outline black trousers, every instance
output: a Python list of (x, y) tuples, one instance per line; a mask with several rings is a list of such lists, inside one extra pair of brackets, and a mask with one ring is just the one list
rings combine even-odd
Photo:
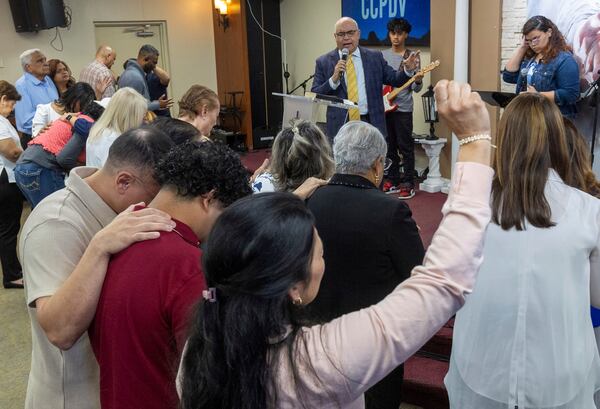
[(398, 409), (402, 401), (402, 386), (404, 370), (403, 365), (400, 365), (384, 378), (368, 390), (365, 393), (365, 397), (366, 409)]
[(4, 168), (0, 175), (0, 260), (3, 272), (3, 284), (22, 278), (22, 269), (17, 256), (17, 237), (20, 227), (20, 222), (24, 199), (20, 191), (15, 183), (9, 183), (7, 174)]
[(19, 132), (20, 140), (22, 149), (24, 150), (27, 149), (28, 145), (28, 143), (32, 140), (32, 136), (33, 135), (22, 132)]
[[(413, 112), (402, 112), (394, 111), (386, 114), (387, 138), (388, 149), (387, 156), (391, 161), (391, 165), (388, 171), (388, 178), (395, 184), (402, 182), (414, 184), (414, 180), (416, 176), (415, 165), (414, 140), (412, 136), (413, 128)], [(401, 178), (399, 167), (400, 161), (399, 153), (402, 155), (403, 161), (404, 177)]]

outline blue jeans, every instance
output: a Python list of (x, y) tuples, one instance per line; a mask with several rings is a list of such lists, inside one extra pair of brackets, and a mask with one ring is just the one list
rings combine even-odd
[(66, 173), (61, 170), (49, 169), (32, 162), (16, 164), (15, 170), (15, 178), (17, 185), (21, 191), (33, 208), (48, 195), (65, 187), (64, 181)]

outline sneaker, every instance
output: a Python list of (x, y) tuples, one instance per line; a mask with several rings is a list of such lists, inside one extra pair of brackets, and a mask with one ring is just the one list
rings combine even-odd
[(399, 199), (406, 200), (411, 198), (415, 196), (415, 191), (413, 186), (411, 185), (404, 185), (400, 187), (399, 188), (399, 192), (398, 197)]
[(395, 185), (390, 181), (385, 181), (383, 185), (383, 192), (387, 194), (395, 194), (399, 192), (400, 191), (400, 187)]

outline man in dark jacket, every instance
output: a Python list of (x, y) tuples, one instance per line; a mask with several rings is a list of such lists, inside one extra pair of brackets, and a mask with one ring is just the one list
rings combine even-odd
[(151, 101), (149, 90), (146, 78), (147, 74), (153, 72), (158, 62), (159, 51), (151, 45), (147, 44), (140, 48), (137, 59), (130, 59), (125, 62), (124, 66), (125, 70), (121, 75), (118, 82), (119, 88), (130, 87), (137, 91), (149, 101), (148, 110), (152, 111), (160, 109), (169, 109), (173, 104), (172, 99), (168, 99), (166, 95), (162, 95), (158, 100)]
[[(323, 243), (326, 269), (317, 297), (305, 310), (311, 319), (318, 321), (329, 321), (341, 316), (373, 305), (381, 301), (397, 286), (410, 275), (413, 268), (423, 262), (424, 251), (417, 227), (410, 209), (406, 203), (384, 193), (377, 187), (383, 176), (383, 165), (387, 147), (385, 140), (379, 131), (373, 126), (364, 122), (353, 121), (344, 125), (337, 134), (333, 147), (336, 171), (327, 186), (317, 189), (307, 202), (308, 207), (315, 217), (315, 225)], [(401, 390), (404, 367), (400, 366), (366, 392), (366, 409), (397, 409), (401, 402)], [(402, 319), (402, 311), (398, 311), (397, 319)]]

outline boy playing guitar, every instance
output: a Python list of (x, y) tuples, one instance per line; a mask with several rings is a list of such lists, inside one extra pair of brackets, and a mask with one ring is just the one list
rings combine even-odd
[[(384, 185), (384, 192), (389, 193), (398, 193), (400, 199), (411, 199), (414, 195), (414, 180), (416, 176), (414, 154), (414, 142), (412, 137), (413, 123), (413, 99), (412, 92), (419, 92), (422, 88), (422, 75), (417, 74), (414, 82), (398, 94), (393, 103), (397, 108), (391, 112), (386, 112), (387, 138), (388, 149), (387, 156), (391, 161), (391, 165), (387, 171), (388, 180)], [(391, 48), (383, 51), (384, 58), (390, 66), (396, 69), (403, 69), (404, 61), (414, 52), (406, 48), (405, 42), (412, 28), (411, 24), (405, 18), (393, 18), (387, 23), (388, 35), (392, 44)], [(403, 159), (404, 177), (401, 179), (399, 169), (400, 159), (398, 150), (402, 155)], [(420, 69), (420, 63), (417, 68)]]

